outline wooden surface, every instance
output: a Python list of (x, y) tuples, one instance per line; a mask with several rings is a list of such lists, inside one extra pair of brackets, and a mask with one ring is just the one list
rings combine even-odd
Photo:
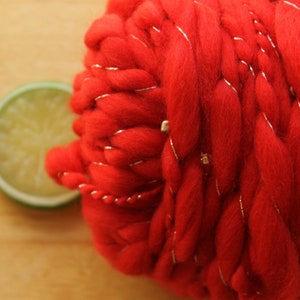
[[(62, 209), (51, 211), (40, 211), (24, 207), (12, 201), (0, 193), (0, 299), (7, 300), (92, 300), (96, 299), (111, 300), (162, 300), (179, 299), (169, 293), (147, 279), (128, 277), (119, 273), (111, 268), (96, 252), (93, 247), (90, 232), (80, 216), (80, 203)], [(58, 80), (71, 83), (74, 74), (82, 68), (81, 61), (85, 51), (82, 40), (84, 34), (91, 22), (104, 11), (105, 1), (101, 0), (0, 0), (0, 59), (1, 63), (0, 80), (0, 98), (12, 89), (29, 82), (41, 80)]]

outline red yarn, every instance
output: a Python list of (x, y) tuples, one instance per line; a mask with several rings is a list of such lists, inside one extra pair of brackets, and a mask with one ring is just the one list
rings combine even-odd
[(95, 21), (84, 37), (88, 50), (85, 60), (85, 70), (75, 78), (71, 107), (80, 116), (73, 126), (80, 139), (68, 147), (51, 150), (47, 158), (47, 170), (56, 181), (72, 189), (78, 188), (83, 196), (83, 213), (93, 232), (96, 248), (118, 269), (128, 274), (146, 274), (179, 294), (201, 299), (207, 295), (214, 300), (238, 299), (295, 300), (300, 298), (300, 275), (299, 264), (300, 240), (300, 0), (272, 1), (262, 0), (111, 0), (104, 17)]

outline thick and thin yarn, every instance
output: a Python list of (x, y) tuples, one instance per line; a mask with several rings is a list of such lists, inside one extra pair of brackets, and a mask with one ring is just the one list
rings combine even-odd
[(84, 38), (88, 51), (85, 58), (85, 70), (76, 76), (71, 104), (74, 111), (79, 115), (73, 127), (79, 138), (67, 147), (53, 149), (47, 156), (46, 166), (49, 173), (58, 182), (72, 189), (79, 189), (82, 195), (83, 214), (91, 228), (97, 249), (120, 271), (134, 275), (145, 274), (179, 294), (199, 300), (207, 296), (214, 300), (238, 299), (295, 300), (300, 298), (300, 98), (300, 1), (234, 0), (111, 0), (103, 17), (94, 21)]

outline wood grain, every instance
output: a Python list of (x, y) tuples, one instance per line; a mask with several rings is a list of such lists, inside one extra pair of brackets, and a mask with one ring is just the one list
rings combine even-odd
[[(93, 246), (90, 233), (80, 214), (80, 203), (56, 210), (44, 211), (21, 206), (0, 193), (0, 299), (7, 300), (92, 300), (96, 299), (115, 300), (148, 300), (152, 299), (161, 300), (179, 299), (164, 290), (148, 279), (131, 277), (120, 274), (108, 265), (96, 252)], [(47, 80), (57, 80), (72, 83), (74, 74), (82, 69), (82, 58), (84, 54), (83, 36), (92, 21), (104, 11), (105, 1), (99, 0), (84, 1), (80, 0), (0, 0), (0, 59), (1, 63), (0, 82), (0, 98), (13, 89), (23, 84), (34, 81)]]

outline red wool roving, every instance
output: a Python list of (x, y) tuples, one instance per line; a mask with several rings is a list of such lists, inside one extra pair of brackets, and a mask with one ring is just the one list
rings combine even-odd
[(97, 249), (117, 268), (126, 274), (147, 275), (178, 294), (196, 299), (228, 300), (233, 299), (293, 300), (300, 299), (300, 98), (300, 0), (111, 0), (103, 17), (94, 21), (84, 39), (88, 49), (85, 59), (85, 70), (76, 76), (71, 104), (78, 117), (73, 127), (80, 138), (67, 147), (52, 149), (47, 156), (46, 165), (49, 174), (58, 182), (71, 189), (79, 189), (82, 195), (83, 214), (92, 231)]

